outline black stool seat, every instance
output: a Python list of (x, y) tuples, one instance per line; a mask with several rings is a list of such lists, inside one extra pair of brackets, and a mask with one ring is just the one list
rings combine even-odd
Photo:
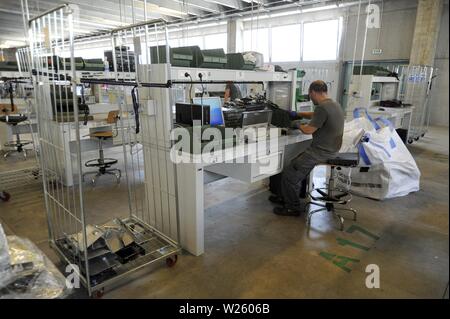
[(334, 174), (335, 170), (340, 170), (340, 167), (356, 167), (359, 162), (359, 153), (338, 153), (335, 157), (328, 159), (325, 164), (330, 166), (331, 170), (327, 185), (322, 188), (313, 188), (308, 194), (311, 200), (305, 205), (312, 205), (320, 207), (308, 212), (307, 219), (308, 228), (311, 223), (311, 216), (319, 212), (324, 211), (331, 212), (336, 217), (337, 217), (340, 223), (340, 230), (344, 230), (344, 219), (339, 212), (353, 212), (353, 220), (356, 221), (357, 213), (353, 208), (344, 208), (344, 206), (351, 201), (352, 197), (348, 190), (341, 189), (334, 185)]
[(358, 165), (359, 161), (359, 154), (357, 153), (338, 153), (335, 157), (327, 160), (327, 164), (330, 165), (334, 166), (351, 167), (355, 167)]
[(3, 122), (8, 124), (15, 125), (26, 120), (27, 120), (27, 116), (21, 114), (15, 115), (6, 115), (0, 116), (0, 122)]
[[(309, 194), (312, 200), (321, 201), (329, 203), (334, 203), (344, 205), (350, 200), (347, 197), (349, 196), (349, 192), (338, 189), (335, 189), (335, 192), (331, 195), (327, 193), (328, 189), (329, 188), (316, 188)], [(314, 192), (318, 192), (318, 195), (314, 194)]]
[(116, 159), (109, 158), (106, 158), (102, 159), (95, 159), (87, 161), (85, 164), (86, 167), (101, 167), (108, 168), (113, 165), (117, 163), (119, 161)]

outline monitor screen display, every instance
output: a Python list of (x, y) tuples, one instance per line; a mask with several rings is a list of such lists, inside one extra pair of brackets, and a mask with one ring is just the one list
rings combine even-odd
[(199, 97), (195, 97), (197, 98), (193, 98), (193, 103), (201, 105), (201, 104), (210, 106), (210, 125), (214, 126), (217, 125), (223, 125), (222, 106), (221, 100), (220, 97), (205, 97), (201, 98)]

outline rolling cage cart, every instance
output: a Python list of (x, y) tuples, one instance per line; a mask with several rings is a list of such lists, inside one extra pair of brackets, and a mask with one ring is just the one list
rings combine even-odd
[(402, 101), (405, 104), (411, 104), (414, 108), (412, 114), (410, 129), (408, 133), (408, 143), (410, 144), (425, 136), (428, 130), (431, 112), (431, 108), (429, 101), (432, 85), (432, 81), (435, 76), (436, 70), (430, 66), (408, 65), (398, 65), (396, 66), (386, 67), (397, 74), (400, 81), (398, 91), (398, 99)]
[[(4, 159), (0, 171), (0, 190), (6, 190), (10, 193), (14, 194), (18, 190), (23, 193), (25, 191), (24, 186), (33, 184), (36, 185), (42, 184), (41, 177), (40, 166), (38, 160), (39, 145), (38, 144), (34, 93), (29, 66), (29, 50), (27, 46), (16, 50), (16, 57), (18, 62), (19, 72), (15, 72), (6, 77), (0, 71), (0, 77), (2, 87), (8, 91), (7, 96), (10, 102), (9, 111), (14, 109), (14, 113), (4, 113), (0, 115), (11, 114), (22, 119), (26, 119), (19, 124), (11, 127), (11, 136), (3, 135), (1, 139), (6, 137), (9, 142), (1, 140), (5, 147)], [(27, 156), (27, 148), (22, 150), (23, 157), (27, 160), (22, 162), (7, 159), (8, 151), (14, 149), (18, 143), (24, 144), (20, 147), (31, 144), (33, 152), (33, 156)], [(10, 196), (2, 197), (3, 200), (9, 200)], [(26, 134), (25, 140), (18, 136)], [(8, 125), (2, 122), (2, 125)]]
[[(119, 184), (105, 177), (100, 185), (93, 186), (82, 179), (83, 173), (91, 169), (84, 164), (98, 153), (97, 143), (88, 136), (93, 128), (82, 111), (82, 106), (75, 92), (82, 79), (77, 78), (74, 59), (75, 43), (74, 15), (72, 5), (61, 5), (29, 21), (30, 47), (37, 112), (41, 163), (50, 242), (65, 263), (71, 265), (90, 296), (101, 296), (106, 287), (125, 282), (130, 275), (164, 259), (169, 267), (174, 265), (180, 250), (179, 241), (179, 215), (175, 166), (170, 159), (171, 101), (170, 91), (167, 87), (144, 88), (127, 84), (113, 86), (117, 99), (111, 110), (118, 111), (117, 125), (108, 128), (114, 131), (113, 143), (105, 151), (115, 158), (123, 176)], [(136, 68), (140, 63), (150, 37), (167, 34), (164, 20), (156, 21), (114, 30), (110, 33), (112, 50), (118, 45), (134, 47), (134, 51), (126, 50), (123, 54), (135, 54)], [(155, 65), (143, 71), (143, 79), (163, 82), (168, 79), (169, 65)], [(50, 65), (59, 65), (59, 56), (70, 56), (70, 68), (53, 69)], [(116, 83), (122, 78), (117, 72), (109, 74)], [(141, 44), (142, 54), (136, 53), (137, 42)], [(114, 55), (114, 70), (117, 70), (117, 61)], [(150, 105), (154, 105), (154, 112), (149, 112)], [(121, 60), (131, 64), (132, 59)], [(96, 130), (101, 126), (94, 123)]]

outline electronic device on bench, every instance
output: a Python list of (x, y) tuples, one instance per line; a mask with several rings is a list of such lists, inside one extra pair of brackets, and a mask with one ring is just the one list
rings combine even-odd
[(223, 125), (224, 121), (222, 111), (222, 105), (220, 97), (207, 97), (199, 98), (201, 97), (197, 97), (192, 99), (195, 104), (199, 104), (205, 106), (209, 106), (210, 108), (210, 125), (212, 126)]

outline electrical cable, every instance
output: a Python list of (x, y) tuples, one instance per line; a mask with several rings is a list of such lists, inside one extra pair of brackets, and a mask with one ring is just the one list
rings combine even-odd
[(191, 103), (193, 102), (192, 95), (193, 80), (190, 74), (186, 72), (185, 75), (185, 77), (189, 77), (190, 79), (189, 97), (190, 104)]
[(136, 125), (135, 129), (135, 133), (138, 134), (140, 131), (139, 109), (138, 96), (137, 89), (136, 91), (137, 87), (138, 86), (134, 86), (131, 92), (133, 107), (135, 118), (135, 125)]
[(84, 116), (83, 121), (83, 125), (86, 126), (88, 121), (88, 116), (90, 112), (89, 108), (86, 104), (85, 101), (84, 88), (84, 84), (82, 84), (81, 87), (81, 101), (80, 106), (84, 107), (83, 108)]
[(361, 9), (361, 0), (359, 0), (358, 9), (358, 13), (356, 25), (355, 38), (354, 48), (353, 52), (352, 63), (352, 70), (351, 75), (353, 75), (356, 56), (356, 51), (358, 40), (358, 35), (360, 19)]
[[(368, 15), (366, 18), (365, 31), (363, 43), (361, 60), (360, 67), (360, 72), (359, 81), (360, 85), (361, 85), (363, 69), (365, 53), (367, 39), (368, 25), (367, 21)], [(369, 0), (368, 2), (368, 6), (369, 8), (371, 4), (371, 0)]]
[[(202, 127), (204, 123), (204, 119), (203, 102), (203, 97), (205, 89), (204, 88), (203, 83), (201, 83), (201, 85), (202, 90), (200, 98), (201, 100), (201, 123)], [(202, 73), (199, 73), (198, 76), (200, 80), (200, 82), (202, 82), (203, 77)]]

